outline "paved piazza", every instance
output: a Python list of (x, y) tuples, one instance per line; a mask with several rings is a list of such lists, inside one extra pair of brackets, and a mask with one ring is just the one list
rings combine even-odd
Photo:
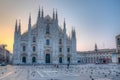
[(66, 65), (59, 65), (59, 66), (57, 69), (56, 67), (52, 65), (48, 65), (26, 66), (10, 66), (12, 65), (4, 66), (0, 66), (0, 80), (120, 80), (120, 65), (115, 65), (111, 64), (105, 65), (101, 65), (97, 64), (99, 65), (91, 64), (88, 64), (84, 65), (70, 65), (70, 67), (68, 70)]

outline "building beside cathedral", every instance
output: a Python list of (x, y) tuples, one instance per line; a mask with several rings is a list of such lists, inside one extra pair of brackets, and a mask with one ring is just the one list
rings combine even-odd
[(120, 62), (120, 34), (115, 37), (116, 41), (116, 46), (117, 58), (119, 64)]
[(91, 64), (89, 63), (93, 64), (97, 64), (95, 63), (100, 64), (104, 64), (113, 63), (117, 63), (116, 58), (117, 52), (116, 54), (116, 49), (99, 49), (97, 48), (97, 44), (95, 44), (95, 49), (92, 51), (84, 51), (80, 52), (80, 51), (77, 52), (78, 56), (77, 57), (78, 63), (83, 64), (88, 64), (86, 63)]
[(76, 52), (76, 34), (75, 29), (72, 29), (71, 33), (69, 36), (66, 32), (66, 24), (64, 20), (63, 27), (63, 29), (58, 23), (58, 19), (57, 10), (55, 13), (53, 9), (53, 15), (52, 17), (48, 16), (50, 15), (44, 16), (44, 13), (43, 8), (41, 12), (39, 8), (37, 20), (35, 24), (32, 27), (31, 22), (31, 15), (29, 15), (28, 28), (28, 30), (22, 34), (21, 33), (21, 23), (16, 20), (14, 35), (14, 42), (13, 60), (13, 64), (34, 64), (32, 63), (39, 64), (58, 64), (75, 63), (77, 62), (76, 57), (77, 53)]
[(8, 45), (4, 44), (0, 44), (0, 64), (4, 63), (8, 64), (11, 63), (12, 55), (9, 50), (8, 51), (5, 47)]

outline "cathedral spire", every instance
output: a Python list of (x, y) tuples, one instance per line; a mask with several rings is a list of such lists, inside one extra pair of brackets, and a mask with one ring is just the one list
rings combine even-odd
[(29, 21), (28, 26), (28, 31), (31, 31), (31, 12), (29, 15), (29, 20), (28, 23)]
[(74, 36), (76, 40), (76, 31), (74, 27)]
[(29, 14), (29, 18), (28, 25), (28, 46), (30, 49), (31, 37), (31, 14)]
[(42, 6), (42, 19), (44, 17), (44, 13), (43, 8)]
[(56, 8), (56, 21), (58, 21), (58, 17), (57, 10)]
[(54, 9), (53, 7), (53, 20), (55, 20), (55, 16)]
[(72, 28), (72, 38), (76, 39), (76, 33), (75, 28)]
[(15, 28), (15, 32), (17, 32), (17, 20), (16, 18)]
[(19, 18), (19, 23), (18, 30), (18, 34), (21, 35), (21, 20)]
[(73, 36), (73, 26), (71, 32), (72, 34), (72, 38)]
[(17, 20), (16, 18), (15, 26), (14, 37), (14, 41), (16, 41), (18, 33), (18, 29)]
[(66, 35), (66, 28), (65, 17), (64, 19), (63, 28), (64, 26), (63, 30)]
[(39, 13), (41, 13), (40, 9), (40, 5), (39, 7), (38, 15), (37, 19), (37, 23), (39, 23), (41, 14)]
[(97, 53), (98, 50), (96, 42), (95, 45), (95, 50)]
[(40, 7), (39, 5), (38, 17), (39, 19), (40, 17)]
[(64, 20), (64, 28), (66, 31), (66, 26), (65, 17)]

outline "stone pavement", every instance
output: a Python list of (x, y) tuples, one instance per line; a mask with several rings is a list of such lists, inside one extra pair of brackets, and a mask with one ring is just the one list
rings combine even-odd
[(0, 80), (120, 80), (120, 65), (114, 65), (110, 64), (106, 65), (102, 64), (103, 65), (97, 64), (99, 65), (91, 64), (87, 64), (83, 65), (70, 65), (69, 69), (68, 70), (66, 65), (59, 65), (59, 66), (57, 69), (55, 66), (51, 65), (45, 65), (29, 66), (31, 65), (27, 66), (10, 66), (12, 65), (4, 66), (0, 66)]

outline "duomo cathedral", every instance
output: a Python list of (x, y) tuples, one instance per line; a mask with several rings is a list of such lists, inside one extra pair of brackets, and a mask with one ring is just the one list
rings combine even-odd
[(64, 19), (63, 26), (59, 26), (58, 21), (58, 17), (57, 10), (55, 13), (53, 9), (53, 15), (52, 17), (48, 15), (44, 16), (44, 11), (39, 9), (36, 23), (33, 25), (31, 25), (31, 15), (29, 15), (28, 26), (28, 30), (22, 34), (21, 33), (21, 23), (16, 20), (14, 35), (14, 43), (13, 48), (14, 46), (13, 53), (13, 64), (62, 64), (71, 63), (75, 63), (77, 62), (76, 58), (77, 54), (76, 49), (76, 32), (74, 28), (71, 30), (71, 34), (69, 36), (66, 32), (66, 24)]

